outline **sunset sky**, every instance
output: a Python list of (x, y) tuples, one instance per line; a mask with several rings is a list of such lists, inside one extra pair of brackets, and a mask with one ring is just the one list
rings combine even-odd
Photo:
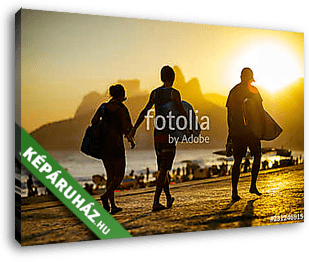
[(83, 97), (91, 91), (105, 92), (108, 86), (114, 83), (119, 79), (139, 79), (143, 90), (148, 90), (161, 84), (159, 75), (161, 67), (166, 64), (179, 66), (187, 80), (197, 76), (202, 87), (204, 93), (217, 93), (227, 96), (230, 89), (239, 82), (240, 71), (244, 67), (251, 67), (255, 75), (256, 84), (272, 92), (284, 87), (298, 78), (304, 76), (304, 35), (299, 33), (220, 26), (122, 18), (27, 10), (22, 11), (21, 48), (22, 92), (21, 105), (22, 127), (29, 132), (39, 127), (45, 123), (65, 119), (73, 116)]

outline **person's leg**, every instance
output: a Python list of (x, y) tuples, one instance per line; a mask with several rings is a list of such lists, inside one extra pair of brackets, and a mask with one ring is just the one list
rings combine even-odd
[(161, 156), (161, 168), (164, 168), (165, 173), (163, 178), (162, 176), (163, 188), (164, 192), (166, 196), (167, 204), (167, 208), (171, 208), (173, 203), (175, 199), (171, 197), (169, 184), (170, 182), (170, 176), (168, 172), (172, 169), (172, 165), (175, 157), (176, 151), (176, 145), (174, 144), (165, 143), (162, 145)]
[(104, 195), (106, 194), (104, 194), (100, 196), (100, 198), (102, 202), (104, 209), (109, 212), (110, 210), (110, 206), (108, 202), (108, 198)]
[(162, 163), (161, 164), (162, 152), (162, 144), (158, 143), (155, 142), (155, 151), (157, 159), (157, 165), (159, 170), (158, 175), (156, 181), (156, 187), (153, 204), (153, 211), (157, 211), (161, 210), (165, 208), (164, 206), (159, 203), (161, 202), (159, 202), (163, 187), (164, 187), (164, 180), (166, 172), (166, 170), (162, 168), (161, 169)]
[(166, 175), (165, 183), (164, 184), (164, 189), (163, 187), (166, 196), (167, 204), (167, 208), (171, 208), (173, 204), (173, 203), (175, 200), (175, 198), (171, 196), (170, 191), (169, 182), (170, 184), (170, 179), (168, 175)]
[(104, 195), (104, 196), (110, 200), (111, 206), (111, 213), (116, 213), (122, 210), (122, 208), (117, 207), (115, 203), (114, 191), (119, 187), (124, 176), (125, 170), (125, 160), (126, 159), (122, 158), (120, 159), (116, 159), (109, 162), (112, 166), (112, 170), (113, 172), (111, 177), (111, 181)]
[(156, 207), (160, 205), (160, 204), (159, 202), (162, 191), (162, 187), (158, 185), (156, 187), (154, 198), (153, 207)]
[(232, 200), (235, 201), (241, 200), (238, 194), (238, 188), (237, 190), (239, 180), (241, 165), (242, 159), (245, 155), (247, 150), (247, 146), (244, 137), (233, 137), (232, 139), (233, 147), (233, 151), (234, 163), (232, 169)]
[(155, 149), (157, 158), (157, 162), (159, 170), (158, 178), (157, 179), (157, 184), (154, 199), (153, 207), (153, 211), (156, 211), (161, 210), (165, 208), (164, 206), (160, 204), (159, 200), (163, 189), (165, 193), (167, 201), (167, 205), (169, 209), (173, 204), (174, 200), (171, 196), (169, 186), (169, 181), (167, 173), (169, 169), (170, 170), (171, 170), (176, 151), (176, 145), (174, 144), (169, 144), (169, 143), (165, 141), (162, 142), (155, 142)]
[(238, 188), (237, 190), (239, 180), (240, 172), (240, 167), (242, 159), (242, 156), (236, 155), (238, 156), (234, 156), (234, 163), (232, 169), (232, 199), (236, 201), (240, 199), (239, 195), (238, 194)]
[(170, 180), (167, 174), (166, 174), (164, 182), (164, 186), (163, 189), (166, 196), (167, 201), (169, 201), (171, 198), (170, 190), (169, 186)]
[(256, 186), (257, 179), (260, 168), (261, 162), (261, 144), (259, 140), (255, 139), (250, 143), (249, 147), (250, 151), (254, 158), (251, 174), (251, 184), (249, 192), (258, 195), (262, 195), (258, 190)]
[(164, 187), (163, 187), (166, 197), (167, 203), (167, 207), (170, 208), (171, 208), (175, 199), (171, 196), (170, 191), (170, 185), (169, 187), (170, 181), (170, 175), (169, 173), (172, 168), (173, 163), (176, 153), (176, 146), (173, 142), (173, 144), (166, 143), (165, 147), (164, 145), (163, 156), (162, 166), (166, 167), (167, 172), (166, 173), (164, 183)]
[(112, 210), (114, 208), (116, 208), (114, 196), (114, 192), (109, 198)]
[(115, 202), (115, 197), (114, 192), (118, 187), (121, 183), (122, 179), (118, 179), (114, 181), (116, 182), (114, 183), (113, 184), (113, 191), (112, 191), (110, 196), (109, 198), (111, 205), (111, 213), (114, 214), (118, 212), (122, 211), (122, 208), (118, 207)]
[(121, 209), (123, 208), (116, 206), (114, 198), (114, 192), (113, 195), (109, 198), (111, 203), (111, 214), (115, 214), (123, 210)]
[(164, 187), (164, 183), (166, 175), (167, 170), (163, 168), (161, 168), (158, 175), (156, 188), (154, 198), (153, 207), (153, 211), (156, 211), (161, 210), (165, 208), (164, 206), (159, 203), (161, 202), (159, 202), (163, 187)]
[(108, 195), (107, 193), (110, 187), (111, 187), (112, 177), (113, 170), (112, 169), (112, 165), (109, 160), (102, 160), (104, 166), (106, 171), (107, 178), (106, 185), (106, 189), (104, 194), (100, 196), (100, 198), (102, 202), (104, 209), (106, 209), (109, 213), (110, 209), (110, 206), (108, 202)]

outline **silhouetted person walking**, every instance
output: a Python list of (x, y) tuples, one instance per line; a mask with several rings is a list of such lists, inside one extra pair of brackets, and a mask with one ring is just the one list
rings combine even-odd
[(27, 182), (28, 193), (28, 197), (33, 196), (34, 196), (33, 186), (33, 182), (32, 175), (30, 174), (28, 179)]
[(253, 71), (249, 68), (244, 68), (241, 73), (241, 83), (237, 84), (230, 92), (226, 104), (228, 111), (228, 120), (229, 134), (226, 148), (228, 155), (233, 154), (234, 160), (234, 164), (232, 170), (232, 200), (236, 201), (240, 200), (237, 189), (240, 173), (240, 168), (242, 159), (246, 154), (248, 146), (254, 159), (251, 172), (252, 176), (251, 181), (251, 186), (249, 192), (257, 195), (261, 195), (256, 186), (256, 183), (260, 167), (261, 157), (261, 145), (260, 141), (246, 126), (244, 116), (244, 103), (245, 99), (253, 99), (262, 106), (262, 99), (256, 87), (252, 86), (252, 82), (254, 82)]
[[(170, 193), (168, 171), (171, 170), (176, 151), (176, 146), (175, 142), (171, 143), (168, 142), (169, 128), (166, 124), (164, 129), (158, 129), (155, 125), (154, 134), (155, 151), (157, 156), (157, 163), (159, 171), (153, 206), (153, 211), (158, 211), (166, 208), (159, 201), (162, 190), (163, 189), (165, 193), (167, 201), (167, 208), (171, 208), (174, 200)], [(164, 66), (161, 70), (161, 79), (163, 83), (163, 86), (157, 88), (152, 91), (148, 102), (146, 106), (140, 114), (128, 138), (133, 138), (137, 129), (141, 124), (150, 109), (155, 105), (156, 118), (159, 115), (166, 119), (166, 116), (163, 112), (163, 106), (172, 101), (180, 114), (187, 116), (187, 114), (182, 104), (179, 91), (172, 87), (175, 77), (174, 70), (168, 66)], [(161, 117), (158, 121), (160, 128), (163, 124)]]
[[(122, 208), (116, 206), (114, 198), (114, 192), (120, 184), (124, 177), (126, 164), (125, 159), (125, 151), (123, 139), (123, 135), (128, 135), (132, 127), (131, 120), (128, 109), (122, 102), (126, 100), (124, 87), (119, 84), (110, 87), (109, 91), (110, 91), (111, 98), (108, 102), (101, 105), (92, 119), (92, 125), (95, 125), (102, 121), (100, 136), (101, 143), (100, 148), (100, 158), (101, 158), (107, 174), (106, 189), (105, 193), (100, 197), (104, 208), (114, 214), (122, 210)], [(131, 143), (133, 143), (131, 139)]]
[(150, 172), (148, 166), (146, 169), (146, 179), (148, 183), (149, 177)]

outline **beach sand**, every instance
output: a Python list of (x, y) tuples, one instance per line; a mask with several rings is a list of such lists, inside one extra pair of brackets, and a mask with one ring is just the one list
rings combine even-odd
[[(250, 181), (250, 173), (242, 174), (239, 183), (239, 195), (243, 198), (235, 203), (231, 203), (231, 184), (229, 176), (179, 183), (171, 186), (171, 192), (176, 200), (172, 208), (155, 213), (151, 211), (155, 187), (116, 193), (116, 203), (124, 210), (113, 217), (124, 226), (132, 236), (139, 236), (220, 229), (282, 224), (305, 221), (298, 214), (304, 214), (304, 165), (298, 165), (289, 167), (261, 171), (257, 183), (259, 190), (264, 194), (259, 197), (249, 193)], [(32, 245), (82, 241), (99, 239), (55, 197), (47, 196), (22, 198), (21, 215), (22, 220), (21, 231), (22, 235), (21, 240), (22, 245)], [(99, 195), (94, 195), (95, 200), (99, 201)], [(164, 193), (161, 202), (165, 204)], [(279, 219), (283, 221), (273, 221)]]

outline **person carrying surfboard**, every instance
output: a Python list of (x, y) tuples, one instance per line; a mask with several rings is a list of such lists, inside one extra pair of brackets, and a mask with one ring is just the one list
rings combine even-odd
[(256, 186), (257, 179), (260, 167), (261, 157), (261, 142), (246, 125), (244, 115), (244, 103), (247, 98), (253, 101), (260, 107), (263, 108), (262, 103), (262, 99), (258, 90), (251, 84), (255, 81), (253, 77), (253, 71), (249, 68), (244, 68), (241, 73), (241, 82), (231, 89), (227, 101), (226, 105), (228, 112), (228, 123), (229, 133), (226, 147), (227, 155), (233, 155), (234, 159), (234, 164), (232, 170), (232, 200), (237, 201), (241, 199), (237, 189), (240, 173), (240, 168), (242, 159), (246, 154), (248, 146), (251, 154), (254, 158), (251, 174), (251, 184), (249, 192), (258, 196), (262, 195), (258, 190)]
[[(170, 193), (168, 171), (171, 170), (176, 151), (176, 142), (169, 143), (168, 139), (169, 131), (169, 127), (167, 124), (163, 129), (164, 124), (162, 118), (166, 118), (163, 108), (167, 103), (172, 102), (174, 103), (176, 109), (179, 113), (188, 117), (187, 113), (182, 104), (181, 99), (180, 92), (172, 87), (175, 77), (175, 71), (169, 66), (164, 66), (161, 70), (161, 80), (163, 85), (153, 90), (150, 95), (149, 100), (145, 107), (140, 114), (128, 137), (128, 140), (134, 138), (136, 131), (147, 115), (149, 110), (155, 105), (155, 110), (156, 116), (163, 116), (157, 119), (157, 125), (155, 125), (154, 134), (155, 151), (157, 158), (157, 163), (159, 171), (153, 205), (153, 211), (157, 211), (172, 207), (174, 200)], [(167, 201), (167, 208), (159, 202), (163, 188)], [(155, 126), (161, 126), (158, 128)]]

